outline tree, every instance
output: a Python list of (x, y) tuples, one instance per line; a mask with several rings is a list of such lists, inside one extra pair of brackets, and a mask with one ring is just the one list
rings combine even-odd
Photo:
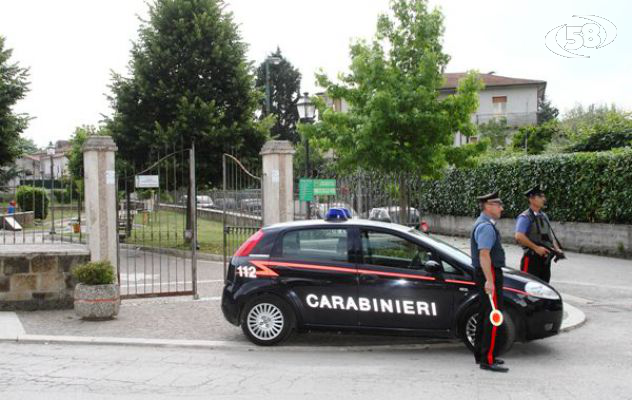
[[(326, 95), (333, 99), (344, 99), (349, 105), (349, 112), (341, 113), (325, 108), (323, 100), (318, 101), (322, 122), (303, 128), (307, 134), (321, 140), (326, 148), (334, 149), (339, 168), (349, 170), (360, 168), (389, 173), (407, 171), (423, 176), (436, 175), (446, 163), (446, 151), (451, 145), (455, 133), (460, 132), (468, 136), (476, 132), (469, 116), (478, 108), (478, 91), (482, 85), (476, 73), (470, 73), (460, 83), (456, 93), (440, 98), (439, 91), (443, 82), (443, 72), (450, 57), (442, 51), (443, 17), (438, 10), (429, 11), (425, 0), (395, 0), (391, 2), (392, 16), (381, 15), (378, 20), (376, 36), (371, 43), (360, 40), (351, 45), (351, 60), (350, 73), (340, 76), (341, 83), (334, 83), (323, 73), (316, 74), (318, 83), (326, 89)], [(400, 196), (406, 195), (400, 190)]]
[(20, 136), (17, 142), (17, 146), (19, 153), (20, 156), (26, 154), (31, 154), (35, 153), (39, 151), (38, 147), (32, 139), (23, 137), (24, 136)]
[(254, 115), (258, 100), (250, 65), (245, 60), (246, 45), (242, 42), (231, 14), (224, 11), (224, 3), (220, 0), (156, 0), (149, 7), (149, 19), (142, 22), (139, 32), (139, 41), (133, 45), (129, 67), (130, 77), (114, 74), (111, 86), (112, 94), (110, 98), (114, 113), (107, 125), (119, 149), (118, 154), (131, 165), (138, 169), (146, 166), (168, 152), (188, 148), (195, 141), (198, 183), (220, 182), (222, 152), (236, 151), (243, 158), (256, 157), (266, 137), (265, 124), (255, 124)]
[(559, 114), (559, 110), (551, 104), (551, 101), (546, 99), (544, 96), (542, 100), (538, 105), (537, 118), (537, 124), (539, 125), (547, 122), (552, 120), (556, 120)]
[(632, 112), (617, 108), (614, 104), (610, 106), (593, 104), (585, 108), (579, 105), (567, 112), (560, 124), (560, 134), (555, 139), (556, 144), (565, 152), (590, 151), (603, 151), (632, 145), (630, 134), (632, 130)]
[(13, 107), (19, 100), (23, 99), (28, 91), (28, 69), (22, 68), (16, 63), (10, 63), (10, 59), (12, 55), (12, 49), (5, 49), (5, 38), (0, 35), (0, 167), (4, 166), (13, 162), (15, 158), (21, 155), (22, 150), (20, 146), (20, 134), (27, 128), (29, 118), (26, 114), (17, 114), (13, 112)]
[(76, 128), (71, 136), (70, 141), (70, 149), (68, 155), (68, 169), (74, 180), (83, 179), (83, 157), (82, 146), (89, 135), (107, 135), (108, 133), (106, 128), (102, 127), (98, 129), (90, 125), (83, 125)]
[(507, 144), (507, 140), (511, 134), (511, 130), (507, 123), (507, 119), (503, 117), (498, 119), (499, 120), (493, 119), (478, 126), (481, 137), (489, 139), (491, 148), (494, 150), (503, 149)]
[(543, 152), (554, 136), (558, 134), (559, 129), (557, 121), (553, 120), (541, 125), (528, 125), (520, 127), (518, 132), (513, 136), (512, 143), (513, 149), (517, 151), (526, 151), (526, 153), (531, 155), (540, 154)]
[[(274, 125), (271, 130), (272, 136), (281, 140), (289, 140), (295, 144), (300, 141), (296, 127), (299, 117), (296, 105), (299, 98), (300, 90), (301, 74), (288, 60), (284, 58), (279, 47), (275, 52), (270, 54), (270, 57), (276, 57), (281, 60), (277, 65), (271, 64), (268, 66), (270, 74), (271, 112), (276, 118)], [(263, 61), (256, 71), (256, 87), (263, 93), (265, 93), (266, 80), (266, 61)], [(266, 100), (264, 95), (259, 103), (261, 112), (261, 118), (265, 117)]]

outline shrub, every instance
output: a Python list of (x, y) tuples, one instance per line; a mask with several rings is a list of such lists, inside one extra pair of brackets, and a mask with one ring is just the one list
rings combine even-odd
[(37, 219), (45, 219), (48, 213), (49, 199), (45, 189), (41, 188), (37, 188), (30, 186), (20, 186), (17, 190), (17, 203), (21, 211), (34, 211), (34, 217)]
[(475, 197), (498, 189), (505, 205), (504, 217), (515, 217), (527, 207), (527, 200), (522, 193), (535, 184), (540, 184), (545, 191), (548, 199), (547, 213), (553, 220), (562, 221), (616, 223), (632, 224), (632, 148), (616, 151), (515, 157), (484, 162), (471, 169), (451, 169), (441, 179), (423, 181), (420, 190), (420, 208), (425, 212), (448, 215), (476, 216), (479, 212)]
[(160, 202), (167, 203), (174, 203), (174, 199), (172, 195), (170, 193), (166, 192), (161, 192), (160, 195)]
[(100, 261), (96, 262), (91, 262), (72, 268), (72, 276), (80, 283), (87, 285), (102, 285), (114, 283), (114, 269), (112, 265), (109, 261)]

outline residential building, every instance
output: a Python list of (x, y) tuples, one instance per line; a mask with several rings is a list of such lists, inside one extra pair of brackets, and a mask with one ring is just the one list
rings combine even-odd
[[(537, 116), (538, 106), (544, 97), (546, 86), (546, 81), (501, 76), (490, 73), (479, 75), (485, 85), (484, 89), (479, 92), (479, 107), (472, 117), (472, 121), (478, 125), (494, 119), (498, 120), (504, 117), (509, 127), (519, 127), (525, 125), (537, 123)], [(455, 93), (459, 80), (464, 77), (466, 73), (445, 73), (445, 83), (439, 92), (443, 95)], [(477, 137), (468, 138), (458, 132), (454, 139), (454, 144), (458, 146), (478, 139)]]
[[(504, 118), (509, 127), (519, 127), (524, 125), (537, 123), (537, 115), (538, 107), (544, 97), (546, 86), (546, 81), (506, 77), (491, 72), (479, 75), (485, 86), (479, 93), (479, 107), (472, 115), (472, 121), (477, 125)], [(455, 93), (459, 80), (464, 77), (467, 73), (444, 73), (445, 82), (440, 91), (441, 97)], [(349, 107), (344, 99), (330, 99), (323, 93), (317, 93), (325, 100), (326, 104), (337, 112), (346, 112)], [(468, 138), (460, 133), (456, 133), (454, 139), (454, 145), (457, 146), (478, 140), (477, 136)]]
[[(6, 186), (11, 187), (16, 187), (20, 185), (20, 180), (25, 179), (29, 180), (34, 179), (51, 179), (51, 157), (48, 153), (46, 148), (35, 153), (24, 155), (15, 160), (15, 166), (19, 175), (7, 182)], [(68, 166), (68, 154), (71, 148), (70, 142), (66, 140), (57, 140), (54, 146), (55, 153), (52, 157), (53, 173), (54, 179), (58, 179), (69, 175)]]

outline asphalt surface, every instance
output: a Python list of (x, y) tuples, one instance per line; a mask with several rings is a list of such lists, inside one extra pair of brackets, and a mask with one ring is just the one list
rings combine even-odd
[[(566, 295), (564, 300), (584, 310), (588, 321), (581, 328), (543, 340), (517, 345), (504, 357), (510, 369), (509, 374), (496, 374), (476, 369), (471, 355), (464, 347), (437, 345), (421, 349), (375, 349), (371, 351), (348, 351), (344, 348), (291, 346), (269, 348), (217, 349), (213, 350), (95, 346), (45, 345), (2, 343), (0, 347), (0, 391), (3, 399), (96, 399), (229, 398), (233, 399), (246, 398), (366, 398), (543, 399), (632, 399), (632, 317), (632, 261), (570, 253), (567, 260), (554, 265), (552, 284)], [(521, 251), (516, 246), (506, 246), (510, 266), (517, 266)], [(221, 270), (209, 264), (207, 272), (201, 272), (201, 280), (211, 280)], [(217, 295), (217, 287), (209, 283), (202, 296)], [(19, 314), (29, 334), (29, 319), (33, 315)], [(156, 303), (155, 307), (169, 314), (169, 304)], [(466, 247), (466, 240), (456, 239), (457, 247)], [(238, 341), (239, 329), (228, 325)], [(318, 340), (316, 336), (302, 335), (308, 341)], [(131, 309), (137, 300), (124, 305)], [(200, 304), (204, 302), (182, 302), (184, 304)], [(196, 313), (199, 320), (205, 315)], [(144, 330), (151, 331), (148, 323)]]

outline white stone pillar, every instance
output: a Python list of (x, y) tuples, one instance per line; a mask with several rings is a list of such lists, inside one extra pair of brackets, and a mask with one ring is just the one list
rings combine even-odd
[(88, 136), (82, 148), (84, 163), (84, 177), (85, 205), (88, 237), (88, 245), (91, 255), (91, 261), (97, 261), (106, 260), (111, 262), (118, 271), (117, 258), (117, 217), (115, 161), (115, 154), (117, 147), (112, 138), (108, 136)]
[(264, 226), (280, 222), (292, 221), (294, 216), (293, 203), (293, 156), (295, 152), (294, 148), (289, 141), (280, 141), (272, 140), (265, 143), (261, 151), (263, 166), (262, 184), (263, 206), (263, 222)]

